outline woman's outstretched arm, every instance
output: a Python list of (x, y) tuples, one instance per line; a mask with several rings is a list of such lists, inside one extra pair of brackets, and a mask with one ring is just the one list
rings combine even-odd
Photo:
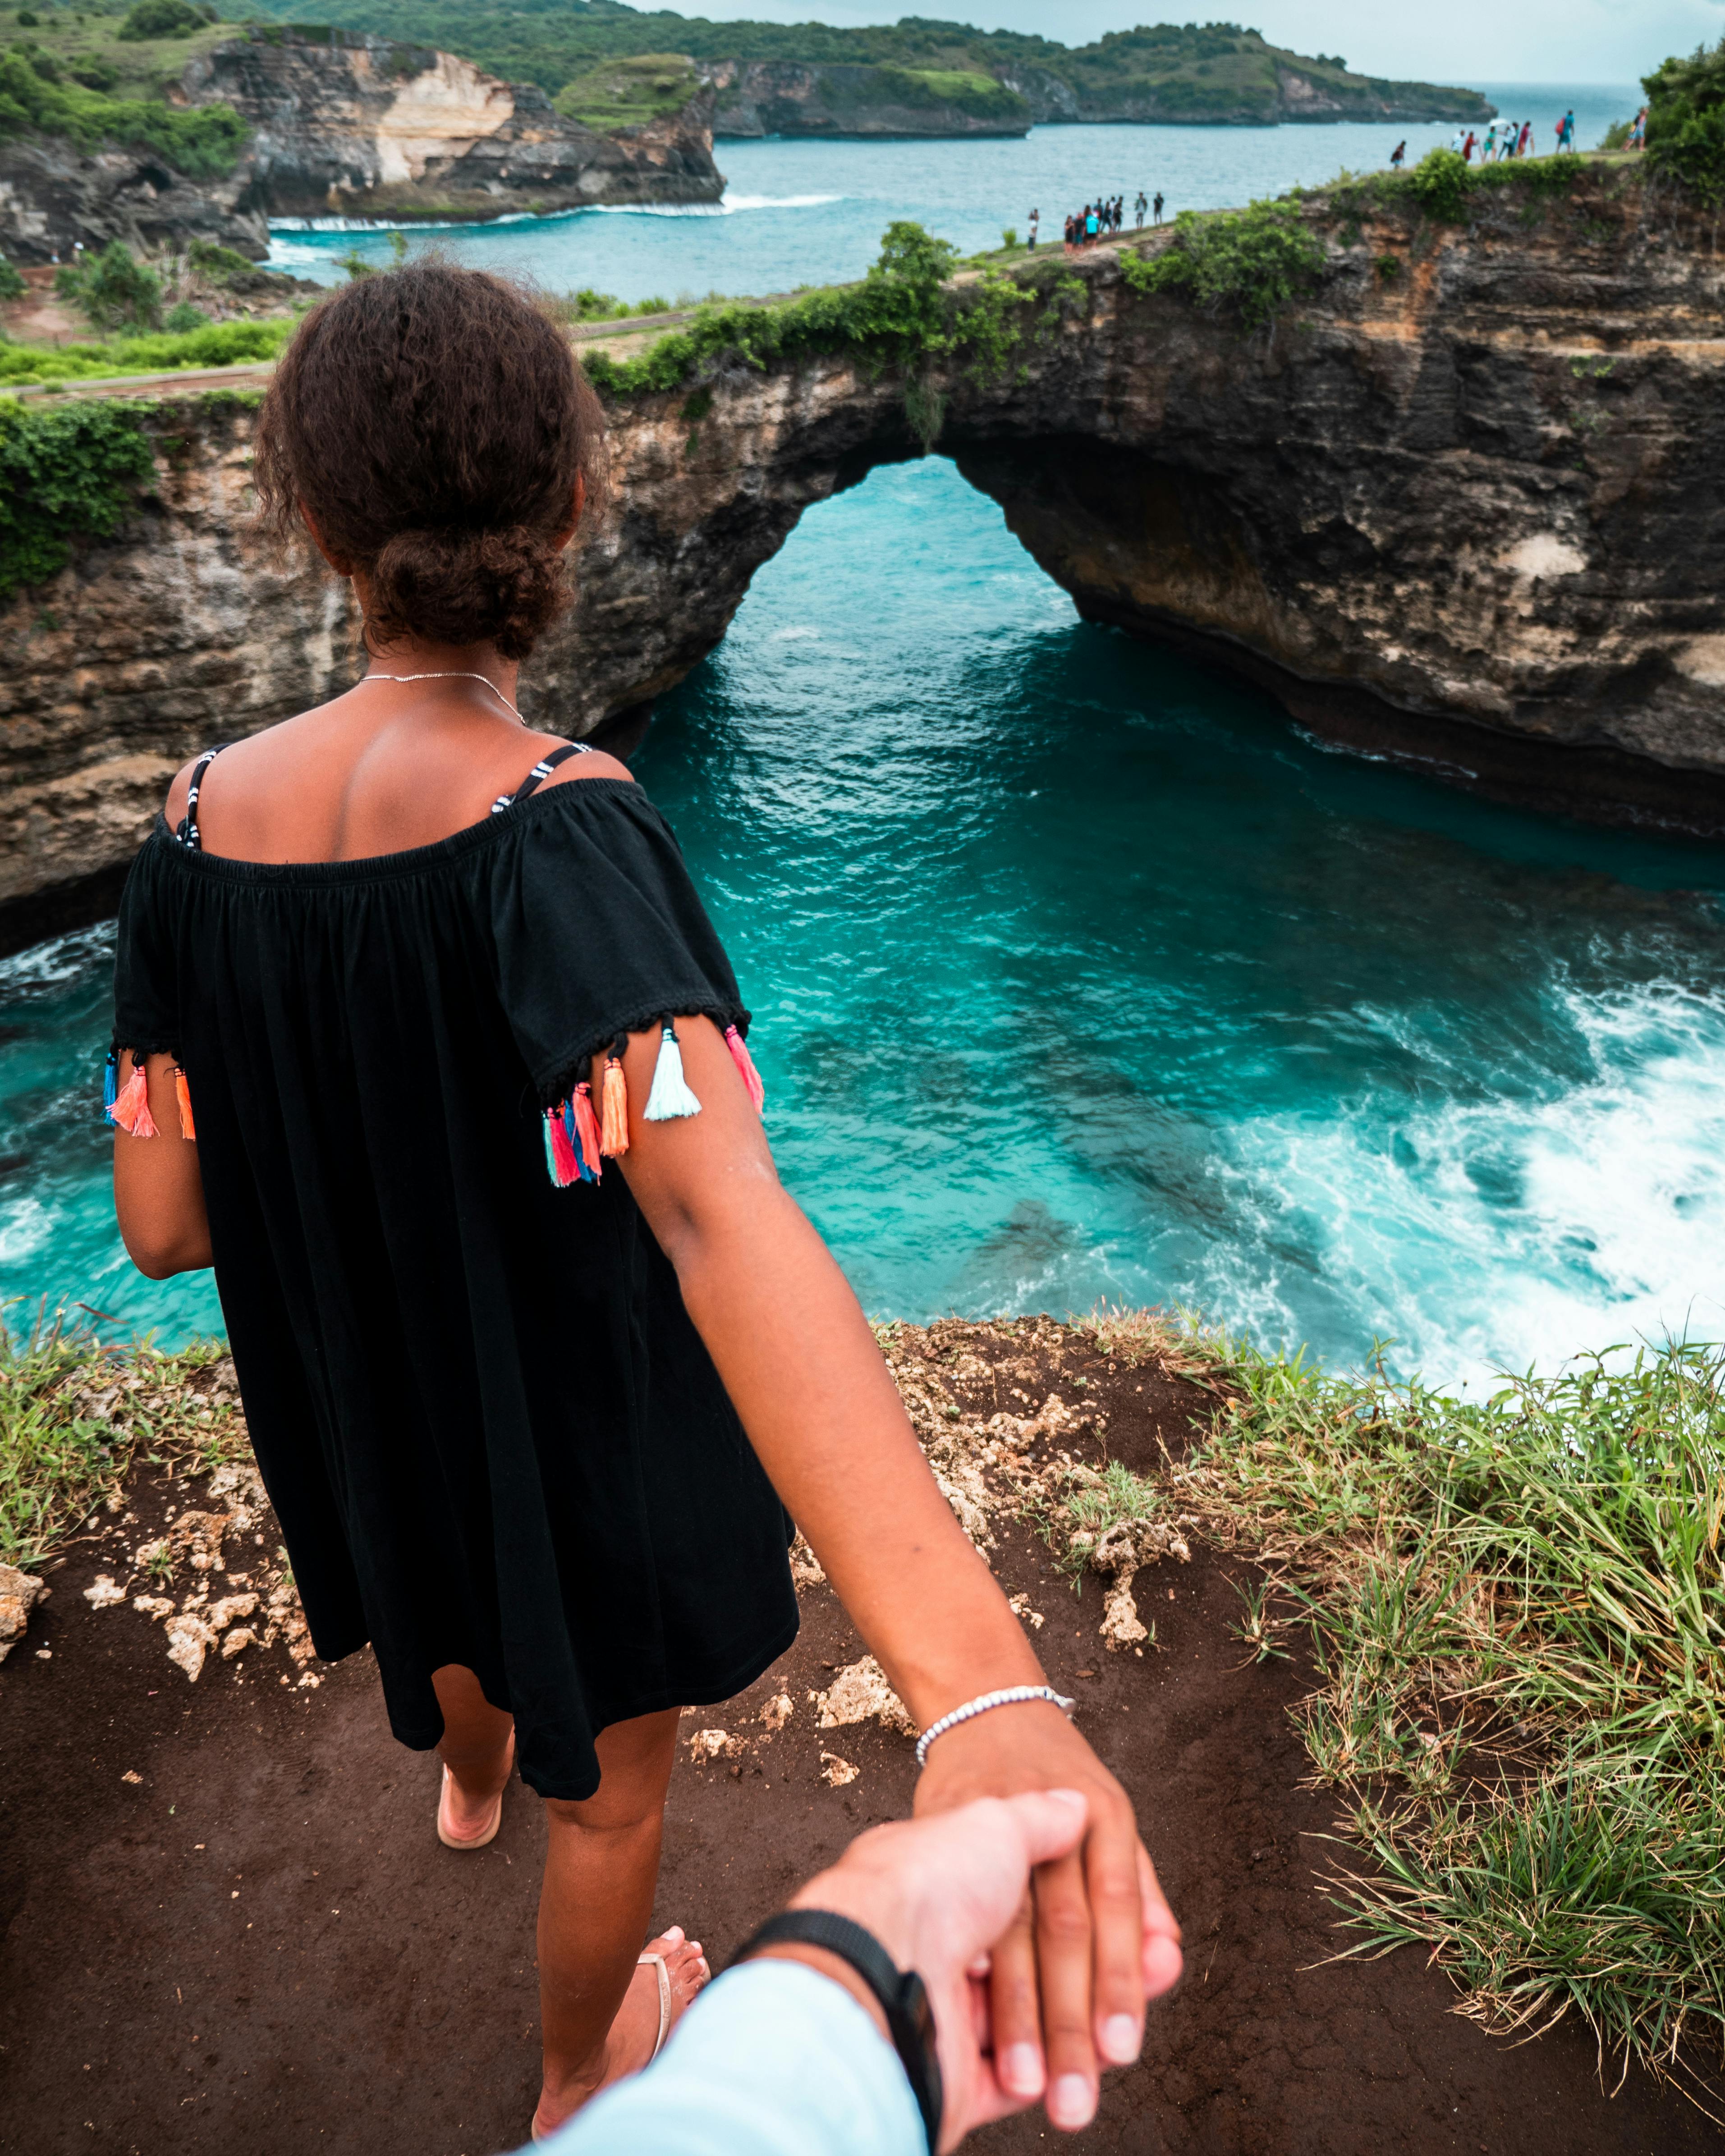
[[(623, 1163), (633, 1193), (676, 1270), (687, 1306), (766, 1470), (909, 1712), (923, 1727), (967, 1699), (1001, 1686), (1045, 1681), (1024, 1632), (935, 1484), (864, 1315), (825, 1245), (778, 1182), (759, 1122), (716, 1028), (701, 1019), (678, 1024), (686, 1074), (702, 1113), (669, 1123), (641, 1120), (660, 1045), (657, 1030), (631, 1038), (627, 1061), (632, 1146)], [(1124, 1791), (1058, 1708), (1032, 1703), (982, 1715), (936, 1743), (917, 1796), (919, 1811), (1038, 1788), (1081, 1788), (1090, 1802), (1091, 1826), (1081, 1850), (1038, 1872), (1034, 1912), (994, 1953), (993, 2023), (1003, 2079), (1020, 2096), (1048, 2088), (1050, 2118), (1065, 2128), (1085, 2124), (1095, 2108), (1097, 2062), (1121, 2063), (1137, 2054), (1146, 1998), (1168, 1989), (1179, 1974), (1178, 1931), (1158, 1887)]]
[[(116, 1213), (124, 1243), (135, 1265), (147, 1276), (157, 1280), (212, 1265), (213, 1259), (197, 1146), (182, 1137), (172, 1058), (166, 1054), (148, 1056), (146, 1065), (148, 1105), (159, 1136), (141, 1139), (116, 1127), (115, 1135), (114, 1187)], [(121, 1055), (119, 1082), (123, 1086), (132, 1074), (132, 1057), (127, 1050)]]

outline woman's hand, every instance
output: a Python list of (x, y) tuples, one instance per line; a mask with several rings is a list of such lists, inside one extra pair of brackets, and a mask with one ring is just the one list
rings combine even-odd
[(1059, 1708), (1033, 1702), (989, 1711), (946, 1732), (932, 1745), (915, 1802), (918, 1817), (947, 1811), (978, 1799), (1058, 1788), (1079, 1790), (1086, 1799), (1089, 1820), (1081, 1845), (1035, 1871), (1033, 1888), (993, 1952), (989, 1984), (994, 2070), (1003, 2089), (1021, 2105), (1045, 2093), (1050, 2123), (1068, 2131), (1087, 2125), (1096, 2109), (1099, 2066), (1129, 2064), (1142, 2046), (1145, 2004), (1171, 1989), (1181, 1974), (1180, 1930), (1162, 1892), (1125, 1791)]
[[(1045, 1681), (1033, 1648), (996, 1581), (938, 1490), (865, 1317), (821, 1240), (778, 1183), (761, 1127), (721, 1036), (707, 1019), (680, 1024), (685, 1072), (702, 1106), (698, 1116), (651, 1124), (640, 1118), (658, 1050), (658, 1034), (632, 1036), (627, 1060), (631, 1146), (621, 1165), (653, 1232), (675, 1267), (685, 1302), (765, 1469), (908, 1712), (924, 1728), (967, 1701), (992, 1690)], [(1033, 1703), (993, 1710), (946, 1733), (933, 1746), (916, 1804), (926, 1814), (975, 1799), (1061, 1787), (1081, 1790), (1091, 1810), (1082, 1851), (1039, 1871), (1031, 1908), (997, 1954), (992, 1985), (995, 2023), (1014, 2094), (1032, 2102), (1048, 2080), (1050, 2118), (1067, 2128), (1085, 2123), (1095, 2108), (1098, 2060), (1122, 2064), (1137, 2051), (1146, 1999), (1170, 1986), (1179, 1973), (1178, 1934), (1141, 1845), (1126, 1794), (1056, 1707)]]

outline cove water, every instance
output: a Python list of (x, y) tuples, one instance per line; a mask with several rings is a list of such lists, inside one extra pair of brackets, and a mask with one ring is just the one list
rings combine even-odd
[[(636, 768), (675, 827), (742, 978), (780, 1166), (873, 1312), (913, 1317), (1167, 1301), (1347, 1363), (1393, 1337), (1392, 1363), (1457, 1382), (1667, 1329), (1719, 1337), (1725, 1292), (1725, 983), (1720, 852), (1513, 813), (1301, 738), (1269, 700), (1078, 617), (1006, 531), (999, 511), (939, 459), (878, 470), (860, 488), (813, 509), (757, 581), (726, 642), (660, 708)], [(0, 1292), (87, 1302), (123, 1328), (219, 1329), (208, 1276), (153, 1286), (131, 1271), (114, 1235), (96, 1091), (107, 1024), (110, 931), (95, 928), (13, 958), (0, 968)]]
[[(1099, 1299), (1191, 1305), (1215, 1321), (1348, 1363), (1392, 1338), (1391, 1363), (1460, 1383), (1641, 1336), (1725, 1337), (1725, 852), (1516, 814), (1301, 738), (1267, 698), (1086, 624), (943, 459), (891, 468), (811, 511), (756, 582), (724, 645), (661, 706), (637, 769), (671, 816), (743, 977), (781, 1168), (877, 1314), (1085, 1310)], [(1046, 222), (1098, 189), (1164, 186), (1173, 208), (1220, 204), (1383, 161), (1397, 129), (1040, 129), (1020, 144), (723, 144), (733, 192), (719, 213), (596, 214), (435, 235), (465, 259), (619, 291), (768, 290), (860, 271), (889, 216), (914, 215), (970, 247), (1039, 200)], [(111, 931), (97, 927), (0, 962), (0, 1296), (86, 1306), (110, 1330), (178, 1338), (221, 1327), (209, 1276), (150, 1284), (131, 1270), (114, 1232), (97, 1088), (108, 1029)], [(1577, 112), (1584, 142), (1635, 104), (1634, 91), (1494, 90), (1505, 113)], [(286, 234), (277, 253), (325, 269), (352, 234)], [(1410, 158), (1447, 130), (1408, 130)]]
[[(412, 248), (435, 247), (462, 262), (531, 276), (553, 292), (591, 286), (633, 303), (651, 296), (673, 300), (708, 294), (762, 295), (860, 277), (876, 255), (888, 221), (911, 218), (968, 252), (997, 247), (1009, 226), (1025, 239), (1030, 207), (1040, 208), (1043, 244), (1058, 242), (1064, 214), (1103, 194), (1163, 192), (1167, 218), (1182, 209), (1223, 208), (1332, 178), (1340, 169), (1376, 170), (1404, 138), (1409, 163), (1451, 138), (1454, 126), (1348, 124), (1263, 127), (1066, 126), (1037, 128), (1019, 140), (907, 141), (721, 141), (714, 153), (728, 187), (717, 205), (598, 208), (542, 219), (523, 216), (485, 225), (411, 228)], [(1556, 121), (1573, 106), (1583, 146), (1596, 144), (1613, 120), (1631, 118), (1641, 100), (1635, 86), (1522, 85), (1482, 85), (1503, 115), (1532, 120), (1539, 152), (1552, 151)], [(270, 264), (323, 283), (346, 280), (334, 258), (354, 249), (382, 265), (389, 259), (387, 228), (331, 219), (279, 223), (273, 236)]]

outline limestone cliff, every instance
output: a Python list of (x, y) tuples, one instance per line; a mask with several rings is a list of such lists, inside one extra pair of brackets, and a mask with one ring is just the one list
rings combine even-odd
[[(1725, 835), (1725, 444), (1717, 420), (1725, 273), (1712, 250), (1711, 222), (1605, 167), (1548, 205), (1495, 192), (1469, 230), (1306, 209), (1328, 249), (1322, 288), (1264, 336), (1129, 285), (1111, 249), (1080, 264), (1084, 303), (993, 381), (950, 372), (942, 449), (1004, 505), (1012, 530), (1089, 616), (1187, 649), (1265, 685), (1304, 726), (1450, 781), (1576, 814)], [(0, 611), (0, 898), (34, 901), (30, 925), (97, 905), (180, 762), (203, 743), (284, 716), (350, 677), (345, 595), (305, 562), (279, 568), (261, 557), (245, 521), (248, 413), (187, 403), (158, 408), (158, 480), (129, 527)], [(614, 502), (581, 554), (577, 607), (524, 679), (523, 704), (539, 723), (574, 733), (625, 721), (707, 653), (804, 507), (916, 449), (900, 377), (837, 356), (716, 368), (696, 399), (686, 388), (619, 404), (614, 414)]]
[(522, 212), (548, 213), (602, 203), (716, 201), (724, 184), (711, 157), (711, 96), (704, 93), (672, 119), (605, 134), (559, 113), (535, 85), (506, 82), (450, 54), (357, 33), (264, 26), (200, 55), (187, 66), (179, 93), (188, 104), (229, 104), (252, 126), (253, 141), (243, 169), (244, 202), (271, 216), (344, 214), (370, 218), (488, 218)]

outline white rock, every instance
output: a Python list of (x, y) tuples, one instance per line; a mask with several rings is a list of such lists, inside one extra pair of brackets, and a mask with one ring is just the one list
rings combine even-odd
[(201, 1672), (208, 1650), (215, 1644), (216, 1634), (200, 1614), (183, 1611), (166, 1620), (164, 1629), (169, 1640), (168, 1659), (185, 1671), (190, 1681), (196, 1682)]
[(3, 1662), (13, 1646), (24, 1634), (30, 1609), (48, 1591), (41, 1579), (8, 1565), (0, 1564), (0, 1662)]
[(1117, 1575), (1106, 1594), (1103, 1620), (1099, 1630), (1110, 1652), (1139, 1645), (1149, 1636), (1139, 1619), (1128, 1573)]
[(127, 1598), (126, 1589), (116, 1585), (110, 1574), (99, 1573), (92, 1586), (84, 1591), (84, 1598), (96, 1609), (124, 1603)]
[(836, 1789), (858, 1779), (860, 1770), (857, 1766), (829, 1752), (823, 1752), (821, 1755), (824, 1777), (829, 1785)]
[(226, 1634), (222, 1642), (223, 1659), (231, 1659), (246, 1648), (255, 1644), (257, 1635), (251, 1628), (245, 1626), (235, 1626)]
[(819, 1710), (818, 1726), (823, 1729), (858, 1724), (873, 1717), (886, 1727), (912, 1737), (917, 1728), (873, 1656), (867, 1656), (839, 1671), (825, 1691), (815, 1696), (814, 1703)]

